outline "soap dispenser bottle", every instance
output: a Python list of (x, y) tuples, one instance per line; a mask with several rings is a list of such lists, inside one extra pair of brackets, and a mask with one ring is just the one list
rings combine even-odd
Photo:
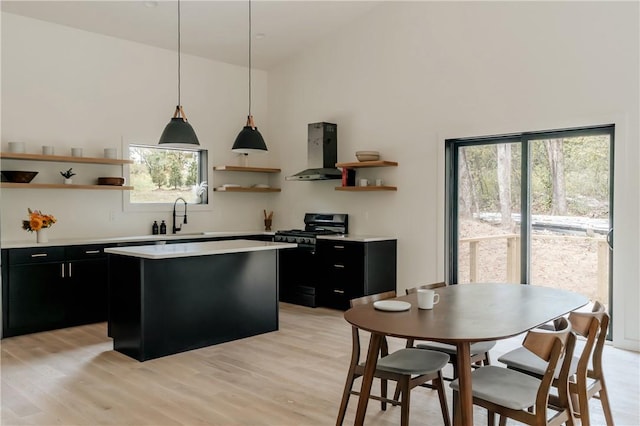
[(155, 222), (154, 220), (152, 227), (152, 234), (155, 235), (159, 234), (159, 227), (156, 220)]
[(164, 220), (162, 220), (160, 226), (160, 234), (166, 234), (167, 232), (167, 228), (166, 224)]

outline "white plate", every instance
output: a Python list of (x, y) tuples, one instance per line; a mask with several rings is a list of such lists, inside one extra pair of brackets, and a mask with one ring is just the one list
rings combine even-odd
[(411, 304), (408, 302), (393, 300), (380, 300), (382, 301), (377, 301), (373, 304), (375, 309), (386, 311), (405, 311), (411, 309)]
[(265, 188), (270, 188), (270, 186), (266, 184), (257, 184), (253, 186), (256, 188), (262, 188), (267, 189)]
[(238, 184), (224, 184), (223, 187), (226, 188), (231, 188), (240, 187), (240, 185)]

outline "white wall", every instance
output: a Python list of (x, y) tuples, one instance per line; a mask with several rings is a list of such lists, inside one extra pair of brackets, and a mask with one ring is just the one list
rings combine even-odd
[(640, 255), (638, 148), (639, 84), (638, 3), (577, 2), (389, 2), (373, 10), (369, 15), (269, 73), (269, 131), (281, 144), (280, 160), (285, 176), (306, 167), (306, 123), (325, 121), (338, 123), (339, 161), (353, 161), (356, 149), (378, 149), (386, 159), (399, 161), (398, 169), (370, 170), (369, 176), (379, 176), (399, 187), (397, 193), (351, 193), (334, 191), (335, 182), (284, 182), (280, 205), (289, 206), (282, 214), (291, 222), (309, 210), (349, 212), (353, 233), (397, 235), (399, 241), (398, 290), (443, 278), (443, 155), (445, 138), (488, 135), (609, 123), (616, 123), (614, 304), (615, 340), (618, 345), (638, 349), (640, 338), (638, 308), (640, 297), (638, 292)]
[[(8, 150), (8, 141), (24, 141), (28, 152), (41, 153), (41, 145), (53, 145), (57, 155), (68, 155), (71, 147), (83, 147), (85, 156), (102, 156), (104, 147), (116, 147), (121, 154), (121, 139), (155, 144), (174, 111), (177, 94), (176, 52), (164, 50), (2, 12), (2, 150)], [(54, 214), (59, 222), (50, 229), (50, 239), (150, 234), (153, 220), (171, 220), (171, 211), (141, 213), (122, 212), (122, 193), (117, 191), (2, 189), (1, 232), (3, 241), (35, 240), (35, 236), (21, 229), (21, 221), (26, 218), (28, 207)], [(239, 163), (230, 148), (246, 120), (248, 102), (247, 69), (182, 54), (182, 103), (204, 149), (208, 149), (210, 165)], [(271, 208), (275, 196), (263, 194), (222, 194), (210, 192), (211, 208), (207, 211), (189, 210), (189, 223), (182, 232), (210, 230), (262, 230), (262, 210)], [(57, 182), (62, 179), (57, 172), (73, 167), (78, 173), (73, 183), (93, 183), (96, 177), (120, 175), (121, 168), (63, 163), (29, 162), (3, 160), (3, 167), (41, 171), (34, 182)], [(266, 141), (270, 144), (266, 122), (267, 76), (265, 71), (253, 70), (253, 113)], [(227, 174), (213, 173), (209, 168), (209, 187), (234, 180)], [(274, 161), (271, 154), (252, 157), (252, 164), (268, 166)]]
[[(253, 164), (283, 168), (280, 194), (211, 194), (212, 210), (190, 214), (189, 231), (224, 229), (260, 229), (262, 208), (275, 210), (274, 228), (300, 227), (304, 211), (337, 211), (350, 213), (352, 233), (396, 235), (399, 241), (399, 290), (443, 277), (443, 139), (609, 123), (616, 123), (614, 305), (615, 343), (637, 349), (640, 341), (638, 309), (640, 273), (639, 105), (638, 3), (595, 2), (390, 2), (267, 74), (255, 69), (253, 114), (269, 146), (269, 154), (253, 158)], [(84, 146), (86, 155), (99, 155), (105, 146), (118, 146), (122, 137), (154, 143), (171, 115), (175, 101), (175, 53), (8, 14), (2, 12), (2, 150), (13, 140), (27, 141), (29, 152), (39, 152), (41, 145), (55, 145), (58, 154), (74, 146)], [(60, 221), (51, 230), (51, 238), (147, 234), (153, 219), (170, 219), (170, 213), (125, 213), (119, 192), (94, 191), (2, 189), (0, 210), (2, 241), (35, 238), (19, 228), (28, 206), (55, 214)], [(183, 55), (182, 102), (204, 148), (210, 151), (210, 165), (236, 162), (229, 149), (246, 116), (246, 69)], [(318, 120), (338, 123), (339, 161), (353, 161), (356, 149), (378, 149), (386, 159), (399, 161), (400, 167), (367, 171), (369, 177), (380, 177), (399, 187), (397, 193), (351, 193), (334, 191), (335, 182), (287, 182), (283, 178), (306, 167), (307, 124)], [(41, 173), (55, 176), (65, 165), (38, 163)], [(227, 174), (209, 174), (211, 186), (229, 181)]]

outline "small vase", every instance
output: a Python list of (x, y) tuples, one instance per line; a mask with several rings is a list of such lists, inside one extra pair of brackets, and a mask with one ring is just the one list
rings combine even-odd
[(48, 230), (47, 228), (43, 228), (37, 231), (36, 230), (37, 242), (38, 243), (44, 243), (48, 242)]
[(72, 178), (64, 178), (64, 184), (72, 184)]

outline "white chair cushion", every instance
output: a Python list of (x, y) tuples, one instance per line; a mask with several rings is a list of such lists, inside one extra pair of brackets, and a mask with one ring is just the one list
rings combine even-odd
[[(420, 349), (425, 349), (438, 351), (453, 355), (457, 355), (457, 349), (455, 345), (437, 342), (426, 342), (417, 344), (416, 347)], [(490, 350), (496, 345), (496, 341), (486, 341), (484, 342), (478, 342), (470, 344), (470, 349), (471, 355), (488, 352)]]
[(378, 360), (377, 365), (378, 369), (390, 372), (403, 374), (418, 375), (432, 373), (442, 369), (447, 365), (449, 358), (446, 354), (439, 352), (422, 350), (420, 349), (410, 348), (408, 349), (402, 349), (392, 353)]
[[(545, 374), (548, 363), (524, 347), (520, 347), (501, 356), (498, 361), (514, 369), (530, 372), (539, 376), (543, 376)], [(572, 375), (577, 371), (577, 366), (579, 359), (576, 357), (572, 357), (569, 374)], [(561, 367), (563, 361), (562, 358), (559, 362), (554, 375), (554, 378), (558, 378), (560, 373)]]
[[(485, 366), (473, 371), (472, 374), (472, 390), (473, 396), (506, 407), (516, 410), (522, 410), (535, 405), (537, 393), (541, 382), (539, 379), (533, 377), (517, 371), (495, 366)], [(450, 383), (450, 387), (457, 391), (459, 390), (459, 380), (457, 379)]]

